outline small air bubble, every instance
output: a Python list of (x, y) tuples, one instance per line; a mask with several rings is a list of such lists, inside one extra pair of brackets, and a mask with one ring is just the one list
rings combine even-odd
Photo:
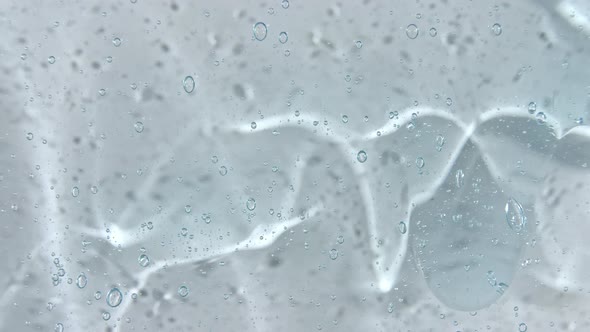
[(425, 163), (424, 159), (422, 157), (418, 157), (415, 162), (417, 167), (420, 169), (424, 167)]
[(405, 222), (404, 221), (400, 221), (398, 225), (398, 228), (401, 234), (405, 234), (407, 231), (407, 226)]
[(189, 288), (183, 285), (178, 288), (178, 293), (181, 297), (185, 297), (188, 296), (189, 292)]
[(419, 34), (419, 30), (417, 26), (415, 24), (411, 24), (406, 27), (406, 33), (407, 37), (411, 39), (415, 39), (417, 38)]
[(537, 123), (541, 125), (545, 123), (547, 118), (545, 114), (542, 112), (538, 112), (536, 115)]
[(362, 163), (366, 162), (367, 158), (367, 154), (364, 150), (360, 150), (357, 154), (357, 160), (361, 163)]
[(258, 22), (254, 24), (253, 29), (253, 34), (255, 39), (259, 41), (263, 41), (266, 38), (267, 34), (267, 26), (262, 22)]
[(246, 206), (248, 210), (253, 211), (256, 207), (256, 202), (254, 198), (249, 198), (246, 203)]
[(337, 249), (331, 249), (329, 253), (329, 255), (332, 260), (336, 260), (338, 257), (339, 253)]
[(150, 258), (145, 254), (141, 254), (138, 258), (138, 262), (140, 266), (145, 267), (147, 267), (150, 263)]
[(530, 115), (535, 114), (537, 107), (536, 103), (534, 102), (530, 102), (528, 105), (528, 111)]
[(78, 288), (82, 289), (83, 288), (87, 285), (88, 281), (87, 277), (84, 273), (80, 273), (76, 280), (76, 284)]
[(138, 122), (135, 123), (134, 126), (136, 132), (139, 133), (143, 132), (144, 128), (144, 127), (143, 123), (138, 121)]
[(279, 35), (279, 42), (283, 44), (287, 42), (288, 40), (288, 36), (287, 32), (281, 32)]
[(286, 9), (289, 8), (289, 4), (290, 5), (288, 0), (283, 0), (281, 3), (282, 8)]
[(56, 60), (57, 59), (53, 56), (49, 56), (48, 59), (48, 63), (50, 64), (54, 64)]
[(493, 25), (491, 29), (493, 34), (497, 36), (501, 35), (502, 31), (502, 26), (499, 24), (497, 23), (493, 24)]
[(106, 303), (111, 307), (115, 307), (119, 306), (122, 301), (123, 297), (123, 295), (119, 289), (117, 288), (112, 288), (108, 293), (106, 297)]
[(186, 93), (191, 93), (194, 91), (195, 87), (195, 82), (192, 76), (186, 76), (183, 80), (183, 87)]
[(516, 230), (514, 231), (519, 232), (524, 229), (526, 225), (527, 219), (525, 215), (524, 210), (521, 204), (513, 198), (509, 198), (505, 206), (505, 214), (506, 220), (511, 229)]
[(116, 37), (112, 40), (112, 42), (115, 47), (119, 47), (121, 44), (122, 43), (120, 38)]

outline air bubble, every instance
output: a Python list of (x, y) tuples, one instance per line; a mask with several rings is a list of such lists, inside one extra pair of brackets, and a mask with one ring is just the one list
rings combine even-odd
[(336, 260), (338, 257), (339, 253), (337, 249), (331, 249), (329, 252), (329, 256), (332, 260)]
[(188, 296), (189, 292), (189, 288), (183, 285), (178, 288), (178, 293), (181, 297), (185, 297)]
[(419, 34), (419, 30), (417, 26), (415, 24), (411, 24), (406, 27), (406, 33), (407, 37), (411, 39), (415, 39), (417, 38)]
[(509, 198), (505, 206), (505, 214), (506, 220), (511, 229), (515, 230), (516, 232), (520, 232), (525, 228), (527, 219), (525, 215), (524, 210), (521, 204), (513, 198)]
[(143, 132), (144, 128), (144, 127), (143, 123), (138, 121), (138, 122), (135, 123), (134, 126), (136, 132), (139, 133)]
[(76, 284), (78, 288), (82, 289), (87, 286), (88, 281), (87, 277), (84, 273), (80, 273), (76, 280)]
[(491, 29), (493, 34), (497, 36), (501, 35), (502, 31), (502, 28), (500, 24), (498, 23), (493, 24), (493, 25)]
[(220, 166), (219, 169), (219, 174), (223, 176), (225, 176), (228, 172), (228, 170), (226, 166)]
[(108, 293), (106, 297), (106, 303), (111, 307), (115, 307), (119, 306), (122, 301), (123, 297), (123, 295), (119, 289), (117, 288), (112, 288)]
[(404, 221), (400, 221), (398, 225), (398, 228), (401, 234), (405, 234), (407, 231), (407, 226), (405, 222)]
[(366, 162), (367, 158), (367, 154), (364, 150), (360, 150), (357, 154), (357, 160), (361, 163), (362, 163)]
[(420, 169), (424, 167), (425, 163), (424, 159), (422, 157), (418, 157), (415, 162), (417, 167)]
[(528, 328), (526, 324), (524, 323), (520, 323), (518, 329), (519, 332), (526, 332)]
[(141, 254), (138, 258), (138, 262), (140, 266), (145, 267), (146, 267), (150, 264), (150, 260), (148, 256), (145, 254)]
[(290, 5), (288, 0), (283, 0), (281, 3), (282, 8), (286, 9), (289, 8), (289, 4)]
[(186, 76), (183, 80), (183, 87), (186, 93), (191, 93), (194, 91), (195, 87), (195, 82), (192, 76)]
[(528, 105), (528, 111), (530, 115), (535, 114), (537, 107), (536, 103), (534, 102), (530, 102)]
[(256, 207), (256, 202), (254, 198), (249, 198), (246, 203), (246, 206), (248, 210), (253, 211)]
[(281, 32), (279, 35), (279, 42), (283, 44), (287, 42), (288, 40), (288, 36), (287, 32)]
[(390, 302), (388, 305), (387, 309), (388, 313), (393, 313), (394, 309), (394, 305), (393, 302)]
[(545, 123), (547, 118), (545, 114), (542, 112), (538, 112), (536, 115), (537, 123), (541, 125)]
[(265, 39), (267, 35), (267, 26), (262, 22), (258, 22), (254, 24), (253, 29), (253, 34), (255, 39), (259, 41), (261, 41)]
[(102, 315), (102, 319), (106, 321), (108, 321), (110, 319), (111, 315), (109, 312), (103, 312)]

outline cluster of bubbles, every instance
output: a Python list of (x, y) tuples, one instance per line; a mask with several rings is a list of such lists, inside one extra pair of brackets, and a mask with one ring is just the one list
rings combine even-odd
[(55, 258), (53, 261), (54, 264), (57, 269), (57, 272), (52, 275), (52, 282), (54, 286), (56, 286), (60, 284), (62, 279), (65, 275), (65, 271), (63, 267), (63, 264), (61, 264), (59, 258)]

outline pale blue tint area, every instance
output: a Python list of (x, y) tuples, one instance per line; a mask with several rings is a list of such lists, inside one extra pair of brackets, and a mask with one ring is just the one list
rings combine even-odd
[(322, 1), (300, 0), (244, 1), (0, 1), (0, 248), (3, 259), (0, 276), (0, 331), (589, 331), (590, 301), (590, 167), (590, 5), (583, 0), (541, 1)]

